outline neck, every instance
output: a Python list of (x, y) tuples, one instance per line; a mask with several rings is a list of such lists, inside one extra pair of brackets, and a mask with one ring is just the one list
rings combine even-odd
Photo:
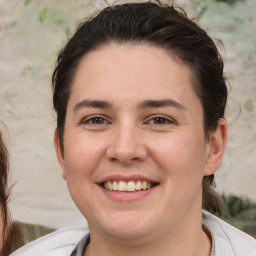
[(201, 222), (196, 230), (194, 226), (193, 228), (186, 227), (186, 232), (175, 232), (171, 231), (167, 233), (163, 232), (163, 234), (157, 237), (152, 233), (151, 239), (140, 241), (136, 240), (137, 241), (128, 240), (130, 241), (120, 241), (120, 239), (98, 236), (91, 232), (91, 241), (85, 252), (85, 256), (118, 256), (116, 255), (128, 256), (132, 255), (135, 256), (139, 256), (143, 255), (152, 256), (158, 255), (165, 256), (177, 256), (175, 255), (184, 256), (209, 256), (211, 248), (211, 240), (209, 236), (203, 229)]

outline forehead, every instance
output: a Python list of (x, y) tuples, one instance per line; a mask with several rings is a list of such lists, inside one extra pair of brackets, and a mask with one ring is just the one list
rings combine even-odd
[(140, 44), (136, 45), (126, 44), (115, 44), (113, 43), (90, 52), (82, 58), (75, 73), (72, 85), (71, 94), (71, 100), (79, 101), (85, 98), (103, 98), (113, 100), (113, 96), (117, 97), (123, 100), (131, 98), (135, 100), (146, 99), (162, 99), (168, 96), (178, 101), (187, 96), (191, 98), (197, 98), (192, 83), (192, 77), (191, 70), (185, 65), (175, 59), (164, 49), (153, 46)]

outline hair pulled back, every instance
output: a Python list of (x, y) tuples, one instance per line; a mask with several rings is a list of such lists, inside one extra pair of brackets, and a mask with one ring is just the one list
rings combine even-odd
[[(53, 102), (54, 108), (57, 114), (57, 130), (59, 131), (61, 144), (63, 150), (63, 138), (67, 105), (71, 90), (73, 77), (80, 60), (86, 53), (112, 43), (123, 44), (144, 44), (159, 47), (167, 50), (174, 59), (185, 64), (190, 68), (192, 75), (194, 89), (202, 104), (204, 117), (204, 126), (206, 138), (213, 131), (217, 128), (218, 120), (224, 117), (227, 95), (227, 89), (223, 73), (223, 61), (214, 42), (203, 29), (198, 26), (194, 21), (190, 20), (182, 9), (178, 9), (173, 6), (165, 6), (155, 3), (147, 2), (145, 3), (138, 3), (118, 5), (111, 7), (107, 7), (95, 16), (80, 24), (73, 36), (59, 54), (56, 66), (52, 76), (53, 94)], [(214, 175), (204, 177), (203, 184), (203, 198), (204, 208), (210, 210), (215, 207), (216, 197), (214, 190), (210, 187), (213, 185)]]
[(2, 232), (2, 236), (0, 239), (2, 239), (3, 248), (2, 251), (0, 249), (0, 255), (9, 255), (11, 244), (11, 222), (7, 203), (8, 201), (9, 194), (8, 185), (8, 152), (5, 144), (2, 137), (1, 130), (0, 133), (0, 215), (1, 219), (0, 226), (2, 230), (0, 232)]

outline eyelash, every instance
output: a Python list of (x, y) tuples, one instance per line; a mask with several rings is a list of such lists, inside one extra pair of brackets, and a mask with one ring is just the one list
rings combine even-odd
[[(154, 116), (149, 118), (151, 119), (148, 119), (147, 123), (153, 124), (151, 125), (162, 125), (171, 124), (175, 124), (175, 121), (172, 119), (166, 117), (166, 116), (161, 115), (158, 115)], [(157, 121), (155, 120), (161, 121), (161, 123), (156, 123), (153, 121)], [(152, 123), (150, 123), (152, 121), (154, 122)], [(162, 123), (163, 120), (164, 123)]]
[[(175, 124), (176, 122), (172, 119), (162, 115), (158, 115), (154, 116), (150, 116), (146, 121), (144, 124), (157, 125), (162, 125)], [(81, 124), (96, 125), (103, 125), (110, 124), (110, 123), (106, 118), (99, 115), (100, 116), (97, 115), (93, 116), (92, 116), (82, 119)], [(160, 123), (156, 123), (159, 121), (160, 121)]]
[[(95, 115), (97, 116), (91, 116), (82, 120), (81, 122), (82, 124), (97, 125), (101, 125), (107, 124), (111, 123), (107, 121), (106, 118), (102, 117), (103, 116), (99, 116)], [(100, 120), (104, 123), (97, 123), (96, 119), (97, 120), (98, 119)], [(96, 121), (96, 123), (92, 123), (95, 121)]]

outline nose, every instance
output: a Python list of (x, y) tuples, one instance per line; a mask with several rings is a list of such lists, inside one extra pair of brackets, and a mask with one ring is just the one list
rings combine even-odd
[(145, 144), (144, 145), (142, 135), (138, 130), (138, 128), (131, 126), (126, 125), (125, 127), (120, 127), (115, 130), (113, 135), (108, 146), (106, 153), (107, 158), (112, 161), (117, 161), (121, 163), (122, 164), (128, 165), (136, 161), (141, 161), (145, 160), (147, 156), (147, 152)]

